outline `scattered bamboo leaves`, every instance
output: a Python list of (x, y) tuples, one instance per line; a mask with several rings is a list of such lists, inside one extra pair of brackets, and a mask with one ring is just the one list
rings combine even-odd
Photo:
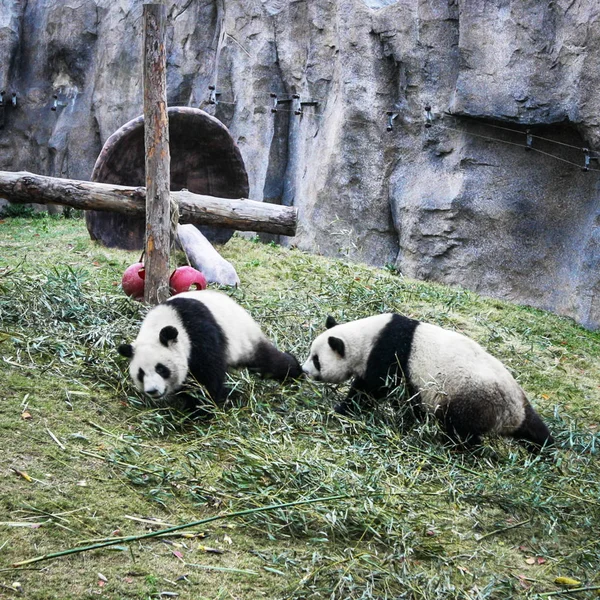
[(224, 519), (230, 519), (243, 516), (316, 503), (324, 503), (348, 497), (343, 495), (336, 496), (309, 499), (269, 506), (254, 508), (221, 515), (217, 515), (196, 521), (149, 533), (122, 537), (93, 544), (88, 546), (71, 548), (66, 550), (46, 554), (29, 559), (13, 563), (13, 567), (21, 567), (30, 565), (39, 562), (73, 554), (77, 554), (114, 545), (118, 543), (137, 541), (152, 538), (205, 524)]
[[(0, 412), (8, 476), (0, 490), (0, 506), (5, 514), (0, 545), (5, 564), (57, 548), (78, 548), (49, 567), (21, 566), (18, 577), (32, 597), (81, 597), (90, 581), (115, 597), (198, 597), (198, 589), (214, 590), (213, 597), (314, 599), (418, 598), (425, 600), (562, 596), (595, 597), (600, 560), (596, 529), (600, 518), (600, 386), (600, 336), (547, 313), (479, 297), (471, 292), (407, 280), (394, 270), (384, 271), (308, 255), (234, 237), (221, 251), (238, 269), (243, 285), (226, 291), (247, 307), (277, 345), (303, 359), (313, 336), (322, 331), (327, 313), (344, 320), (394, 310), (467, 333), (504, 361), (521, 382), (558, 439), (558, 449), (535, 456), (510, 441), (489, 438), (481, 451), (469, 454), (445, 446), (434, 421), (410, 425), (386, 403), (357, 419), (341, 418), (330, 410), (347, 388), (304, 381), (282, 385), (241, 372), (232, 373), (228, 383), (236, 392), (210, 422), (191, 422), (175, 407), (151, 405), (133, 391), (115, 345), (131, 338), (146, 308), (123, 297), (117, 285), (124, 268), (139, 257), (93, 245), (82, 223), (41, 219), (8, 221), (0, 231), (0, 269), (4, 268), (0, 293)], [(273, 510), (250, 513), (203, 528), (160, 533), (165, 527), (267, 506)], [(82, 547), (111, 543), (87, 558), (88, 580), (76, 568)], [(285, 507), (300, 498), (339, 497), (329, 502)], [(554, 583), (563, 572), (579, 583), (576, 587)], [(122, 534), (121, 529), (141, 536), (151, 532), (157, 544)], [(73, 590), (62, 589), (73, 579)]]
[(49, 434), (52, 439), (61, 449), (62, 450), (66, 450), (66, 448), (58, 439), (52, 431), (49, 430), (51, 429), (46, 428), (47, 433)]

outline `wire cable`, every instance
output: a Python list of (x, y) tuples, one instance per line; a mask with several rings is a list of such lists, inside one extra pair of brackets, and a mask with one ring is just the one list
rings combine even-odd
[[(532, 146), (528, 146), (524, 144), (487, 136), (471, 132), (461, 129), (446, 126), (438, 123), (435, 126), (442, 129), (453, 131), (463, 134), (484, 139), (486, 140), (505, 144), (519, 147), (524, 149), (533, 151), (579, 168), (584, 169), (582, 165)], [(600, 169), (596, 169), (591, 167), (587, 167), (586, 171), (600, 172)], [(572, 146), (568, 144), (564, 144), (576, 149), (581, 151), (581, 147), (577, 146)], [(561, 143), (554, 140), (549, 140), (558, 143)], [(524, 132), (517, 132), (522, 134)]]
[[(526, 131), (518, 130), (510, 128), (489, 123), (485, 123), (485, 126), (497, 129), (515, 133), (523, 135), (529, 135), (533, 138), (560, 145), (568, 147), (579, 150), (582, 150), (582, 147), (544, 137)], [(447, 115), (458, 119), (460, 117), (451, 113), (446, 113)]]

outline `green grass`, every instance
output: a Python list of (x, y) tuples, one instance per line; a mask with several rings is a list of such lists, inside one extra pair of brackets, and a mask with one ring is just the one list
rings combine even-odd
[[(242, 371), (232, 373), (233, 399), (209, 422), (190, 422), (175, 410), (149, 406), (131, 387), (116, 345), (135, 336), (145, 307), (126, 298), (118, 287), (124, 268), (139, 259), (139, 253), (109, 250), (90, 242), (82, 220), (14, 217), (0, 222), (0, 428), (2, 435), (0, 501), (0, 598), (19, 597), (12, 585), (18, 581), (26, 598), (140, 598), (176, 598), (413, 599), (545, 598), (544, 594), (567, 588), (554, 582), (559, 575), (575, 578), (585, 590), (562, 597), (595, 598), (600, 581), (600, 433), (600, 336), (556, 315), (480, 297), (468, 291), (407, 280), (391, 271), (331, 260), (236, 237), (220, 250), (235, 265), (243, 285), (228, 292), (251, 312), (278, 346), (305, 358), (312, 338), (322, 331), (327, 313), (343, 321), (393, 310), (469, 334), (505, 363), (525, 389), (558, 441), (558, 449), (533, 456), (512, 440), (488, 438), (480, 452), (469, 453), (446, 447), (435, 423), (427, 422), (408, 429), (386, 405), (359, 419), (341, 418), (331, 410), (346, 388), (303, 381), (282, 386)], [(220, 514), (339, 494), (349, 498), (224, 519), (181, 535), (146, 540), (35, 563), (24, 569), (12, 569), (12, 563), (114, 536), (135, 535)]]

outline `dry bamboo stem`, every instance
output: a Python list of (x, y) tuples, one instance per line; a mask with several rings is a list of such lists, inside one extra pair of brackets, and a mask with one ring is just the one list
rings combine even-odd
[(128, 542), (151, 538), (193, 527), (202, 525), (219, 520), (243, 516), (252, 514), (297, 506), (350, 498), (352, 495), (343, 494), (307, 500), (300, 500), (282, 504), (278, 504), (244, 510), (232, 513), (222, 514), (169, 528), (145, 534), (122, 537), (114, 540), (77, 548), (71, 548), (60, 552), (50, 553), (19, 562), (13, 563), (13, 567), (22, 567), (34, 563), (73, 554), (79, 553)]

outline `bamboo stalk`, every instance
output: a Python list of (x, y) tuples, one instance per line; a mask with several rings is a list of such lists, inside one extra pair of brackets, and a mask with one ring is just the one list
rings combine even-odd
[(259, 575), (259, 573), (255, 571), (244, 569), (240, 569), (228, 567), (224, 567), (209, 565), (205, 565), (185, 562), (186, 567), (187, 566), (208, 570), (230, 573), (234, 573), (254, 575)]
[(553, 592), (538, 593), (539, 596), (544, 597), (548, 597), (566, 594), (573, 594), (581, 592), (588, 591), (600, 590), (600, 584), (595, 586), (591, 586), (576, 588), (555, 591)]
[(501, 528), (495, 530), (479, 536), (475, 538), (478, 542), (484, 539), (503, 532), (519, 527), (530, 522), (532, 519), (526, 519), (526, 520)]
[(47, 432), (53, 440), (63, 451), (66, 450), (65, 446), (61, 443), (55, 435), (50, 429), (46, 427), (46, 430)]
[(228, 519), (263, 512), (303, 505), (328, 502), (334, 500), (347, 499), (353, 497), (352, 495), (343, 494), (307, 500), (302, 500), (281, 504), (272, 505), (218, 515), (150, 533), (130, 536), (87, 546), (77, 548), (72, 548), (57, 552), (46, 554), (11, 564), (16, 568), (47, 560), (84, 552), (118, 544), (152, 538), (184, 529), (202, 525), (219, 520)]
[[(100, 543), (115, 540), (121, 542), (129, 536), (109, 536), (111, 537), (95, 538), (85, 540), (81, 540), (77, 542), (78, 545)], [(173, 533), (162, 534), (156, 537), (159, 538), (176, 537), (180, 537), (191, 536), (185, 539), (203, 539), (206, 535), (202, 533), (195, 534), (187, 534), (180, 532), (171, 532)]]

